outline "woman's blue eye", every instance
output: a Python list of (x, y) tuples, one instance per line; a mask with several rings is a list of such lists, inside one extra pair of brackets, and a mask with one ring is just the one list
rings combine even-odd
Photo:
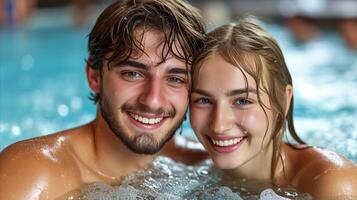
[(194, 102), (198, 104), (208, 104), (211, 102), (209, 100), (204, 98), (201, 98), (194, 101)]
[(241, 105), (245, 105), (253, 103), (252, 102), (246, 99), (237, 99), (235, 102), (235, 104)]

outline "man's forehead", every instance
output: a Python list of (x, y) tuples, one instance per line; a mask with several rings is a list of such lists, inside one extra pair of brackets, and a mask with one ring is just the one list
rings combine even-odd
[[(184, 60), (177, 58), (174, 56), (170, 55), (166, 57), (167, 58), (163, 60), (161, 56), (152, 56), (142, 53), (140, 54), (136, 54), (136, 56), (135, 57), (132, 53), (127, 59), (123, 60), (119, 59), (121, 58), (115, 59), (115, 58), (111, 61), (107, 59), (104, 60), (104, 64), (109, 66), (110, 68), (124, 65), (135, 66), (140, 66), (140, 68), (147, 68), (147, 69), (161, 66), (169, 69), (170, 68), (180, 68), (184, 69), (188, 72), (192, 71), (191, 70), (191, 65), (184, 62)], [(108, 52), (106, 57), (109, 58), (114, 55), (113, 54), (112, 52)]]
[(156, 58), (160, 58), (160, 62), (164, 62), (171, 59), (175, 58), (178, 56), (183, 57), (184, 53), (178, 40), (173, 41), (169, 41), (165, 34), (163, 30), (159, 30), (150, 28), (137, 28), (134, 32), (134, 38), (135, 44), (132, 48), (132, 51), (130, 57), (136, 59), (146, 55), (155, 56)]
[(191, 66), (185, 63), (185, 61), (176, 57), (175, 55), (169, 54), (165, 57), (165, 55), (157, 54), (154, 55), (149, 53), (143, 52), (139, 53), (133, 54), (129, 57), (128, 61), (132, 62), (132, 61), (136, 62), (141, 63), (149, 68), (156, 67), (164, 66), (168, 66), (170, 68), (180, 68), (185, 69), (189, 71), (191, 70)]

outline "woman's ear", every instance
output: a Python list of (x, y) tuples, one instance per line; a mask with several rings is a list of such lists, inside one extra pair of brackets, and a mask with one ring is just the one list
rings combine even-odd
[(98, 69), (93, 69), (90, 64), (91, 63), (87, 62), (86, 69), (87, 80), (89, 85), (89, 86), (93, 92), (97, 94), (100, 93), (100, 70)]
[(292, 84), (291, 86), (290, 84), (286, 86), (285, 89), (285, 95), (286, 103), (285, 112), (285, 116), (286, 116), (289, 110), (291, 104), (292, 94), (293, 96), (293, 91)]

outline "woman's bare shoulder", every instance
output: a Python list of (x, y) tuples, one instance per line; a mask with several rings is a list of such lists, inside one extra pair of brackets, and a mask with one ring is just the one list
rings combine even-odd
[(318, 199), (334, 199), (357, 198), (357, 166), (351, 161), (339, 154), (335, 152), (325, 149), (315, 147), (303, 146), (290, 146), (292, 153), (289, 154), (296, 158), (292, 158), (298, 167), (296, 170), (295, 181), (299, 189), (304, 192), (308, 192)]

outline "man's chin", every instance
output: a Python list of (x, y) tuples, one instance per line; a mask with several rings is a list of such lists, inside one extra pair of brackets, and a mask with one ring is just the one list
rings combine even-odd
[(134, 152), (140, 154), (147, 154), (149, 155), (158, 153), (164, 144), (162, 144), (166, 142), (158, 142), (152, 135), (146, 134), (142, 134), (140, 135), (135, 137), (132, 141), (133, 142), (126, 143), (128, 148)]

